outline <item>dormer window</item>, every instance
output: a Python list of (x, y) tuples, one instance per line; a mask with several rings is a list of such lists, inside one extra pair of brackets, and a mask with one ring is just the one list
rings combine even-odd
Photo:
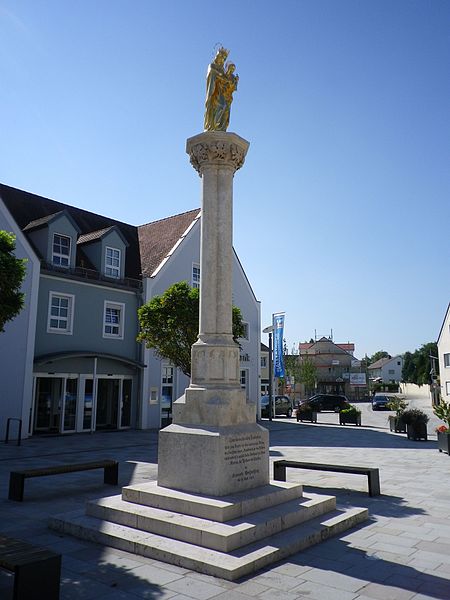
[(120, 271), (121, 251), (116, 248), (106, 247), (105, 264), (105, 276), (116, 278), (120, 278)]
[(70, 261), (71, 238), (60, 234), (53, 234), (52, 260), (52, 264), (57, 265), (63, 267), (70, 267)]

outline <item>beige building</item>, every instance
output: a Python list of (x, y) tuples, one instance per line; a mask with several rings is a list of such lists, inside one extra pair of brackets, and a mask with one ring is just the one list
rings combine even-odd
[(299, 393), (302, 398), (312, 393), (339, 394), (346, 395), (349, 399), (356, 400), (364, 397), (367, 393), (367, 385), (365, 373), (361, 372), (360, 362), (356, 360), (353, 354), (355, 347), (353, 343), (334, 343), (331, 338), (323, 337), (313, 342), (299, 344), (299, 362), (308, 359), (312, 362), (316, 370), (315, 390), (306, 390), (302, 384), (296, 386), (296, 397)]

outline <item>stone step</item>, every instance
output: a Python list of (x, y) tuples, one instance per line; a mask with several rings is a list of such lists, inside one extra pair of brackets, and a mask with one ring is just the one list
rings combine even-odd
[(276, 481), (272, 481), (267, 485), (261, 486), (231, 495), (219, 497), (214, 497), (158, 486), (156, 480), (124, 487), (122, 489), (122, 496), (123, 500), (134, 503), (153, 507), (220, 522), (225, 522), (301, 497), (303, 493), (303, 486), (296, 483)]
[(177, 565), (192, 570), (229, 580), (236, 580), (295, 553), (345, 531), (368, 519), (368, 510), (361, 508), (334, 510), (325, 516), (321, 516), (229, 553), (224, 553), (154, 534), (137, 530), (129, 527), (108, 522), (86, 515), (83, 510), (50, 518), (49, 524), (51, 528), (64, 533), (146, 557)]
[(306, 494), (300, 498), (271, 507), (226, 523), (222, 523), (152, 507), (145, 506), (123, 501), (122, 497), (118, 495), (88, 502), (86, 506), (86, 514), (107, 521), (156, 534), (223, 552), (228, 552), (269, 536), (335, 509), (336, 505), (336, 497), (314, 494)]

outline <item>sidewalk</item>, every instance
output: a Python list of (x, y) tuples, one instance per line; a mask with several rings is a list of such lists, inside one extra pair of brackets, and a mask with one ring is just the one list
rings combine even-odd
[[(0, 444), (0, 532), (50, 548), (63, 554), (63, 568), (61, 582), (61, 599), (112, 600), (160, 599), (187, 600), (191, 599), (248, 600), (254, 598), (273, 600), (369, 600), (450, 599), (450, 457), (438, 452), (434, 436), (427, 442), (409, 442), (404, 435), (388, 433), (385, 413), (372, 414), (367, 405), (363, 407), (363, 427), (339, 427), (333, 414), (321, 414), (317, 425), (296, 423), (294, 419), (279, 419), (262, 423), (270, 429), (271, 459), (283, 457), (296, 460), (375, 466), (379, 468), (382, 496), (371, 498), (367, 495), (367, 479), (361, 476), (292, 470), (288, 470), (288, 480), (303, 482), (306, 491), (336, 494), (339, 505), (368, 506), (371, 518), (368, 524), (322, 543), (237, 583), (233, 583), (203, 575), (174, 566), (58, 534), (47, 529), (47, 516), (77, 509), (90, 499), (119, 493), (120, 489), (103, 485), (102, 471), (92, 471), (26, 480), (24, 503), (7, 501), (9, 472), (14, 469), (104, 458), (120, 460), (120, 485), (156, 479), (157, 436), (155, 432), (131, 431), (29, 439), (20, 446)], [(10, 597), (12, 576), (0, 570), (0, 598), (6, 600)]]

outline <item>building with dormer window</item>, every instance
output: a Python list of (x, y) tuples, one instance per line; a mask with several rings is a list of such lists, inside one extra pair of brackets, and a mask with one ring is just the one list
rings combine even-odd
[[(172, 404), (189, 383), (188, 379), (170, 364), (155, 357), (154, 352), (135, 342), (138, 331), (137, 309), (144, 303), (177, 281), (186, 280), (192, 285), (200, 286), (200, 213), (198, 209), (138, 227), (0, 184), (0, 228), (16, 234), (16, 256), (28, 258), (26, 279), (24, 283), (25, 307), (18, 317), (6, 325), (5, 332), (0, 335), (0, 431), (3, 436), (8, 418), (21, 419), (24, 436), (42, 433), (68, 433), (129, 428), (158, 428), (170, 421)], [(241, 381), (247, 392), (248, 401), (256, 403), (259, 392), (259, 306), (239, 261), (235, 254), (233, 278), (235, 304), (239, 306), (248, 325), (248, 338), (242, 341)]]

